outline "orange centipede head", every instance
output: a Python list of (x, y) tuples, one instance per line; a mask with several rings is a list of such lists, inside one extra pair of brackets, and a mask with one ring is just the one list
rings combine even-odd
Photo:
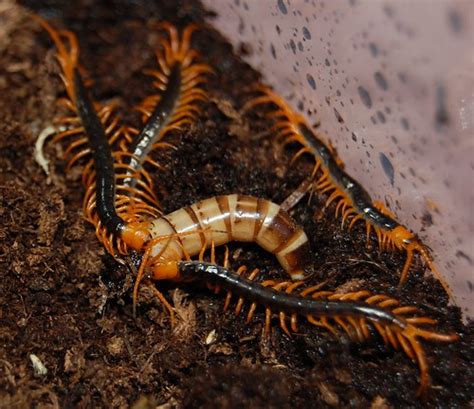
[(407, 256), (400, 278), (400, 285), (404, 283), (408, 275), (409, 269), (413, 261), (413, 257), (415, 252), (419, 253), (424, 260), (429, 269), (440, 283), (450, 298), (454, 300), (454, 294), (445, 280), (435, 265), (432, 257), (427, 246), (423, 244), (417, 236), (406, 228), (402, 226), (399, 226), (391, 232), (390, 237), (397, 248), (401, 250), (403, 249), (407, 252)]
[(130, 247), (136, 250), (139, 250), (143, 248), (145, 244), (150, 238), (149, 225), (148, 223), (127, 223), (121, 232), (121, 239)]
[(393, 242), (398, 249), (404, 249), (411, 245), (415, 242), (420, 242), (417, 238), (414, 233), (410, 232), (408, 229), (403, 226), (399, 225), (394, 229), (390, 232), (390, 237)]
[(179, 280), (179, 276), (178, 261), (168, 261), (166, 262), (161, 262), (154, 264), (151, 268), (151, 279), (156, 281), (161, 280)]
[(389, 238), (392, 243), (400, 250), (405, 250), (407, 254), (406, 260), (400, 276), (400, 286), (405, 282), (408, 275), (409, 270), (413, 261), (414, 250), (415, 251), (419, 250), (421, 244), (416, 236), (406, 228), (403, 226), (399, 225), (389, 233)]

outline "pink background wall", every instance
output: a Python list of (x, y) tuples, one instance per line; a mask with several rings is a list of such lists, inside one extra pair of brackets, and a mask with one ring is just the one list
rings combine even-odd
[(208, 7), (219, 14), (213, 22), (237, 48), (243, 42), (253, 51), (246, 59), (265, 74), (266, 81), (307, 115), (311, 123), (321, 120), (321, 130), (329, 135), (350, 173), (368, 189), (373, 198), (388, 202), (398, 215), (399, 220), (416, 232), (433, 250), (437, 265), (456, 293), (456, 303), (473, 316), (474, 212), (474, 1), (441, 0), (393, 1), (358, 0), (203, 0)]

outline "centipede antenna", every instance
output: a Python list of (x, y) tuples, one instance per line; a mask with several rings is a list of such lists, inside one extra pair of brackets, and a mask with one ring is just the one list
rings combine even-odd
[(148, 260), (150, 257), (151, 252), (152, 248), (153, 247), (149, 246), (146, 249), (144, 254), (143, 254), (139, 269), (135, 281), (133, 289), (133, 308), (132, 306), (133, 313), (133, 317), (136, 318), (136, 308), (138, 300), (138, 294), (139, 286), (145, 273), (145, 268), (148, 264)]

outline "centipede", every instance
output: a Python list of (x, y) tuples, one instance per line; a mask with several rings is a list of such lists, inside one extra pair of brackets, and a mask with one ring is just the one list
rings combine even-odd
[[(151, 205), (144, 207), (142, 212), (152, 217), (157, 215), (156, 209), (159, 205), (151, 187), (151, 178), (144, 165), (149, 164), (159, 169), (160, 165), (150, 157), (150, 153), (155, 149), (174, 147), (162, 139), (172, 130), (181, 130), (184, 125), (192, 124), (202, 112), (197, 103), (206, 101), (207, 95), (201, 86), (206, 80), (206, 75), (211, 74), (213, 70), (206, 64), (196, 62), (197, 52), (190, 47), (191, 35), (198, 27), (193, 24), (187, 26), (180, 37), (177, 28), (166, 22), (160, 24), (157, 28), (166, 31), (168, 38), (162, 40), (156, 55), (159, 69), (145, 71), (154, 78), (153, 86), (161, 92), (147, 97), (135, 108), (142, 114), (144, 122), (143, 127), (140, 131), (130, 126), (124, 127), (125, 138), (120, 141), (121, 150), (115, 154), (120, 157), (118, 167), (122, 171), (117, 174), (117, 191), (130, 200), (121, 206), (132, 209), (134, 199), (138, 194)], [(92, 207), (94, 202), (92, 188), (89, 196)]]
[[(157, 87), (162, 93), (144, 100), (140, 107), (145, 120), (141, 131), (122, 125), (112, 106), (99, 104), (91, 98), (88, 83), (83, 79), (84, 71), (79, 65), (77, 38), (69, 31), (58, 31), (43, 19), (37, 19), (50, 35), (58, 51), (57, 55), (67, 96), (63, 103), (72, 115), (60, 120), (71, 127), (52, 138), (56, 142), (75, 137), (67, 150), (68, 168), (84, 160), (83, 181), (86, 190), (84, 204), (85, 218), (94, 225), (97, 237), (112, 256), (126, 255), (131, 251), (138, 252), (141, 258), (133, 290), (133, 306), (135, 314), (140, 284), (147, 285), (168, 311), (172, 326), (174, 321), (173, 307), (155, 285), (162, 280), (179, 281), (199, 280), (227, 292), (224, 308), (228, 308), (234, 295), (238, 296), (236, 313), (240, 314), (245, 303), (249, 303), (247, 322), (253, 319), (259, 305), (265, 310), (264, 334), (268, 336), (273, 315), (278, 315), (280, 327), (288, 336), (298, 331), (298, 319), (305, 319), (309, 324), (323, 328), (338, 337), (342, 331), (357, 342), (361, 342), (376, 333), (389, 345), (402, 351), (419, 366), (420, 376), (419, 394), (423, 394), (430, 385), (428, 366), (420, 339), (436, 342), (453, 342), (459, 337), (455, 334), (442, 334), (421, 327), (436, 324), (429, 318), (415, 314), (419, 311), (413, 306), (401, 306), (397, 300), (381, 294), (372, 295), (366, 291), (339, 293), (320, 290), (322, 285), (307, 285), (306, 278), (310, 275), (311, 251), (307, 235), (281, 206), (268, 200), (247, 195), (231, 194), (211, 197), (165, 215), (159, 207), (150, 176), (145, 168), (151, 151), (163, 146), (163, 138), (172, 129), (179, 129), (194, 120), (201, 111), (197, 103), (205, 101), (205, 91), (200, 89), (211, 69), (205, 64), (195, 63), (198, 54), (190, 49), (190, 38), (195, 26), (185, 28), (180, 38), (177, 29), (167, 23), (162, 25), (170, 37), (161, 43), (162, 51), (157, 54), (160, 71), (152, 73), (157, 79)], [(216, 262), (215, 248), (233, 241), (252, 242), (276, 257), (290, 279), (256, 281), (259, 272), (256, 268), (247, 276), (247, 267), (243, 266), (234, 272), (229, 267), (228, 250), (222, 265)], [(204, 253), (211, 249), (211, 262), (204, 261)]]
[(397, 350), (400, 349), (419, 366), (420, 382), (417, 395), (425, 393), (430, 383), (430, 378), (425, 354), (419, 339), (436, 342), (453, 342), (459, 338), (456, 334), (442, 334), (423, 327), (436, 324), (436, 320), (420, 315), (417, 307), (401, 305), (398, 300), (382, 294), (372, 294), (364, 290), (353, 292), (338, 293), (321, 289), (321, 285), (307, 286), (304, 281), (289, 281), (267, 280), (260, 282), (254, 281), (259, 274), (259, 269), (253, 269), (247, 277), (243, 277), (247, 271), (245, 265), (234, 272), (225, 266), (216, 265), (214, 255), (211, 255), (211, 262), (190, 260), (167, 263), (155, 268), (151, 280), (163, 280), (188, 281), (205, 278), (205, 280), (227, 291), (225, 310), (229, 307), (232, 296), (237, 298), (235, 309), (236, 316), (241, 313), (245, 301), (249, 304), (246, 317), (248, 324), (252, 319), (258, 306), (263, 307), (265, 314), (264, 335), (269, 336), (272, 316), (276, 315), (283, 331), (288, 335), (298, 332), (298, 318), (303, 318), (312, 325), (324, 329), (338, 338), (344, 332), (351, 340), (362, 342), (377, 333), (381, 336), (385, 344)]
[[(33, 15), (36, 21), (48, 32), (58, 51), (56, 56), (61, 68), (61, 78), (66, 91), (66, 97), (59, 99), (59, 103), (68, 109), (70, 115), (59, 118), (56, 122), (67, 126), (67, 129), (54, 136), (53, 142), (59, 142), (70, 139), (65, 155), (67, 162), (66, 170), (70, 170), (75, 164), (84, 161), (82, 179), (86, 192), (84, 200), (84, 209), (85, 217), (95, 228), (97, 238), (112, 255), (116, 248), (123, 251), (127, 247), (140, 248), (146, 239), (148, 233), (141, 220), (125, 221), (117, 211), (116, 204), (119, 210), (129, 212), (121, 206), (122, 196), (116, 194), (115, 176), (115, 168), (120, 165), (114, 158), (111, 147), (124, 137), (123, 129), (111, 103), (103, 105), (94, 101), (89, 94), (87, 85), (83, 78), (86, 71), (79, 66), (79, 48), (76, 36), (70, 31), (54, 29), (46, 20)], [(135, 212), (141, 202), (145, 208), (149, 208), (137, 194)]]
[(269, 112), (265, 115), (275, 121), (271, 131), (275, 134), (277, 141), (282, 141), (283, 146), (293, 143), (300, 145), (300, 149), (296, 152), (291, 161), (295, 161), (304, 154), (308, 154), (313, 157), (314, 165), (310, 176), (313, 181), (312, 189), (326, 196), (325, 208), (335, 202), (335, 218), (341, 217), (341, 227), (347, 226), (350, 232), (356, 223), (361, 222), (365, 223), (367, 242), (372, 231), (374, 231), (381, 251), (392, 251), (397, 250), (406, 252), (406, 259), (400, 274), (400, 286), (406, 281), (411, 266), (414, 260), (414, 254), (418, 253), (424, 260), (429, 269), (440, 283), (449, 296), (453, 297), (452, 291), (438, 270), (427, 246), (423, 244), (419, 237), (397, 221), (395, 214), (379, 201), (373, 201), (367, 190), (356, 180), (345, 171), (343, 162), (336, 154), (333, 148), (323, 141), (320, 134), (315, 132), (307, 123), (303, 116), (293, 111), (282, 97), (264, 85), (253, 87), (258, 94), (245, 103), (243, 110), (247, 112), (261, 105), (270, 105)]

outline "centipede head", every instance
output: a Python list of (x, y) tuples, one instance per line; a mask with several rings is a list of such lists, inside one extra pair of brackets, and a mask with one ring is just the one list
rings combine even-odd
[(135, 250), (139, 250), (143, 248), (145, 244), (150, 238), (149, 223), (146, 222), (142, 223), (127, 223), (123, 228), (120, 234), (121, 238), (127, 245)]
[[(414, 254), (417, 253), (423, 258), (427, 266), (442, 286), (451, 299), (454, 299), (454, 294), (445, 280), (435, 265), (429, 249), (421, 240), (417, 235), (407, 229), (406, 227), (400, 225), (389, 232), (384, 232), (382, 235), (382, 243), (390, 242), (397, 249), (406, 251), (407, 257), (400, 276), (400, 286), (407, 280), (409, 270), (413, 262)], [(383, 213), (392, 215), (394, 214), (390, 212), (385, 207)], [(380, 205), (376, 206), (380, 209)]]
[(400, 225), (398, 226), (390, 232), (391, 240), (395, 246), (399, 249), (405, 249), (411, 246), (412, 247), (416, 246), (417, 242), (419, 245), (419, 239), (415, 235), (415, 234), (410, 231), (405, 227)]
[(401, 274), (400, 283), (401, 285), (406, 279), (411, 262), (412, 254), (416, 252), (422, 257), (426, 264), (426, 265), (440, 283), (445, 291), (448, 295), (450, 299), (454, 300), (454, 295), (450, 287), (444, 278), (439, 271), (435, 264), (431, 255), (428, 247), (422, 243), (420, 239), (414, 234), (413, 237), (406, 246), (407, 260)]
[[(375, 226), (375, 230), (377, 234), (380, 248), (382, 250), (393, 248), (400, 250), (406, 250), (410, 249), (412, 251), (421, 244), (419, 240), (414, 233), (410, 231), (405, 227), (400, 225), (390, 230), (383, 230)], [(373, 203), (374, 207), (384, 215), (396, 221), (396, 216), (394, 212), (389, 209), (380, 201), (374, 201)], [(404, 281), (406, 277), (402, 274), (402, 281)], [(368, 227), (368, 235), (370, 232), (370, 227)], [(370, 221), (365, 223), (370, 224)], [(411, 265), (411, 258), (410, 263)]]
[(179, 276), (178, 262), (174, 260), (160, 263), (155, 263), (152, 268), (151, 273), (151, 279), (155, 281), (168, 280), (178, 280)]

